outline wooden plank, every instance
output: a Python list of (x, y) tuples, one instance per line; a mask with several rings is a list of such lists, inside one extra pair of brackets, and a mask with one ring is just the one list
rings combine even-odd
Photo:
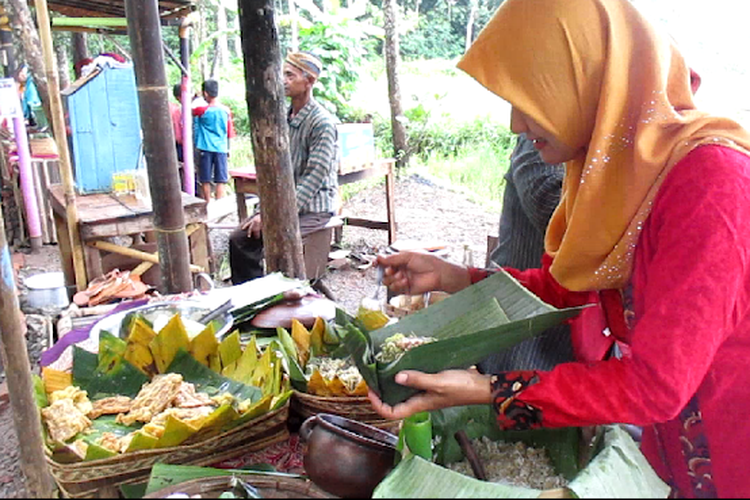
[(209, 247), (209, 242), (207, 230), (205, 224), (200, 224), (197, 230), (195, 230), (189, 238), (192, 263), (206, 270), (210, 270), (210, 263), (211, 253)]
[(103, 269), (101, 255), (99, 250), (88, 245), (84, 245), (84, 253), (86, 265), (86, 271), (88, 280), (90, 281), (103, 275)]
[(61, 267), (64, 274), (66, 286), (76, 285), (76, 278), (73, 261), (71, 244), (67, 226), (64, 217), (54, 212), (53, 217), (58, 237), (58, 248), (60, 256)]
[(344, 216), (343, 218), (345, 221), (346, 225), (352, 226), (361, 227), (372, 229), (387, 230), (389, 229), (389, 223), (385, 221), (376, 221), (368, 219), (359, 218)]

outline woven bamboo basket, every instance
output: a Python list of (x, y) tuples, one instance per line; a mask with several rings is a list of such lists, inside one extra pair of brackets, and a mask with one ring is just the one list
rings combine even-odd
[(391, 432), (397, 433), (402, 420), (386, 420), (374, 411), (368, 398), (364, 396), (336, 396), (326, 397), (309, 394), (294, 390), (292, 401), (292, 409), (305, 419), (320, 413), (325, 413), (337, 415), (361, 422)]
[[(290, 478), (252, 475), (238, 475), (237, 477), (257, 488), (262, 498), (336, 498), (317, 487), (311, 480)], [(164, 498), (175, 493), (184, 493), (191, 496), (198, 495), (202, 498), (218, 498), (221, 493), (231, 489), (231, 476), (223, 476), (191, 480), (167, 487), (144, 496), (144, 498)]]
[(278, 442), (286, 440), (289, 436), (287, 425), (290, 403), (288, 401), (284, 407), (256, 418), (228, 431), (195, 443), (166, 448), (125, 453), (105, 459), (69, 464), (62, 464), (47, 458), (49, 468), (63, 495), (74, 498), (97, 498), (103, 491), (112, 492), (113, 488), (122, 485), (143, 482), (148, 479), (153, 465), (157, 462), (186, 465), (208, 465), (263, 449)]

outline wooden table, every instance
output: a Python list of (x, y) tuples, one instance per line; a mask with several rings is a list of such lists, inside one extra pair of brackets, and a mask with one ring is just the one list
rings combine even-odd
[[(388, 231), (388, 244), (392, 244), (396, 239), (395, 203), (394, 196), (394, 171), (395, 159), (382, 159), (357, 167), (351, 167), (345, 172), (339, 172), (338, 179), (339, 186), (375, 177), (385, 176), (385, 188), (387, 221), (382, 221), (353, 217), (342, 214), (341, 218), (346, 225), (376, 229)], [(259, 197), (259, 191), (255, 172), (231, 170), (229, 172), (234, 182), (239, 220), (244, 220), (248, 215), (245, 194), (253, 194)], [(336, 229), (336, 240), (341, 241), (340, 227)]]
[[(153, 210), (133, 195), (117, 197), (113, 194), (91, 194), (76, 197), (76, 203), (79, 219), (79, 230), (84, 250), (86, 273), (88, 282), (103, 274), (100, 250), (90, 245), (94, 242), (112, 236), (122, 236), (153, 231)], [(207, 219), (207, 209), (205, 200), (182, 192), (182, 203), (186, 225), (196, 224), (199, 226), (189, 238), (192, 263), (209, 272), (210, 249), (206, 225)], [(75, 285), (71, 245), (67, 229), (67, 217), (63, 186), (59, 184), (48, 187), (58, 237), (61, 262), (67, 285)]]

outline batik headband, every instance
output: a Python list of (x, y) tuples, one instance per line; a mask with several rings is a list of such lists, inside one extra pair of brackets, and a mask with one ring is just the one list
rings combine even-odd
[(287, 55), (286, 62), (316, 78), (319, 76), (322, 70), (322, 62), (316, 57), (309, 53), (303, 52), (294, 52)]

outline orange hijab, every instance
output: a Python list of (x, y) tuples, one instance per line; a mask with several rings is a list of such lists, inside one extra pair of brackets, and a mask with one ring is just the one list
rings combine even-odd
[(627, 0), (506, 0), (457, 66), (531, 118), (565, 144), (583, 153), (567, 162), (562, 198), (547, 227), (545, 249), (554, 258), (550, 271), (559, 283), (573, 291), (621, 288), (630, 278), (635, 245), (660, 185), (672, 167), (695, 147), (714, 142), (745, 151), (750, 150), (750, 135), (735, 122), (696, 111), (692, 96), (688, 66), (669, 38), (658, 33)]

